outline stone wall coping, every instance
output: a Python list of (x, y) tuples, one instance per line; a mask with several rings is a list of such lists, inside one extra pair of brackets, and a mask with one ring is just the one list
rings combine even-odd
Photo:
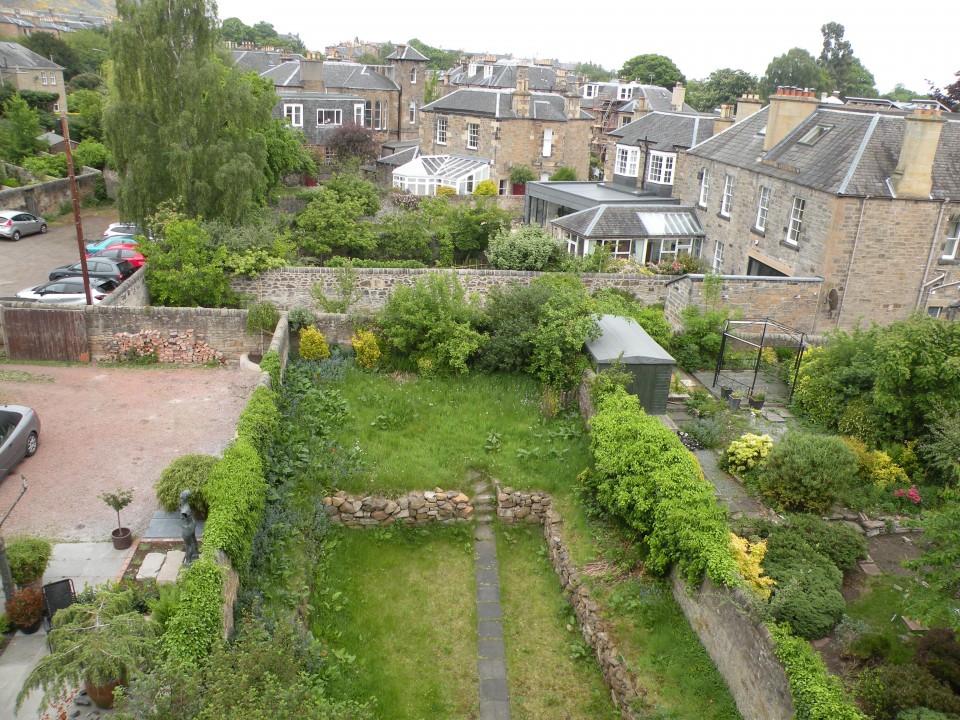
[[(817, 276), (808, 276), (804, 277), (792, 276), (760, 276), (738, 275), (721, 275), (722, 280), (743, 281), (747, 281), (813, 283), (823, 283), (825, 278)], [(702, 281), (708, 276), (704, 274), (687, 274), (674, 278), (667, 282), (667, 286), (686, 279), (693, 281)]]
[[(546, 275), (555, 275), (559, 273), (536, 271), (523, 271), (488, 269), (458, 268), (436, 268), (354, 268), (355, 272), (359, 275), (422, 275), (438, 273), (450, 273), (462, 276), (487, 277), (525, 277), (534, 278)], [(336, 267), (292, 266), (288, 266), (269, 271), (265, 273), (323, 274), (332, 274), (341, 269)], [(672, 276), (649, 274), (593, 273), (582, 273), (578, 277), (591, 279), (604, 278), (621, 278), (625, 280), (633, 280), (642, 279), (648, 281)]]

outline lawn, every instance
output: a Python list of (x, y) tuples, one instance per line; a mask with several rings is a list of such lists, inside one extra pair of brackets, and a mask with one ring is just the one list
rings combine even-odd
[(545, 718), (590, 718), (594, 720), (612, 720), (621, 717), (614, 707), (591, 648), (583, 641), (570, 605), (562, 596), (558, 579), (548, 559), (541, 529), (537, 527), (497, 525), (497, 537), (502, 603), (504, 615), (504, 636), (511, 701), (511, 717), (515, 720), (537, 720)]
[(326, 569), (311, 600), (311, 629), (316, 636), (356, 658), (338, 690), (351, 699), (374, 698), (374, 716), (381, 720), (445, 720), (478, 716), (477, 643), (472, 529), (467, 526), (438, 526), (425, 529), (400, 528), (361, 532), (343, 531)]
[(540, 390), (537, 381), (526, 376), (472, 375), (459, 378), (422, 379), (412, 375), (398, 380), (390, 376), (350, 371), (342, 389), (349, 406), (350, 418), (342, 427), (340, 439), (348, 446), (359, 445), (366, 471), (342, 489), (367, 494), (374, 492), (397, 494), (410, 490), (439, 487), (464, 489), (467, 470), (474, 470), (499, 479), (502, 485), (569, 494), (578, 474), (589, 464), (588, 441), (578, 415), (544, 420), (540, 410)]

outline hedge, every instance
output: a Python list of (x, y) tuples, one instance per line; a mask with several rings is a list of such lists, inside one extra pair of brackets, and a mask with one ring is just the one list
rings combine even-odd
[(263, 458), (268, 441), (279, 424), (280, 418), (277, 395), (273, 390), (261, 386), (254, 391), (247, 405), (238, 418), (237, 432), (238, 438), (247, 440), (257, 451), (259, 455)]
[(205, 543), (203, 555), (183, 571), (178, 581), (180, 589), (179, 600), (175, 611), (168, 621), (160, 644), (169, 659), (196, 665), (204, 659), (221, 636), (223, 624), (223, 599), (221, 595), (223, 584), (223, 571), (215, 562), (215, 550)]
[(590, 481), (600, 505), (644, 538), (649, 548), (646, 567), (653, 572), (664, 574), (674, 565), (688, 582), (698, 584), (705, 573), (716, 585), (731, 586), (742, 584), (730, 546), (726, 509), (716, 502), (713, 488), (703, 476), (696, 458), (682, 445), (676, 434), (641, 409), (638, 399), (619, 387), (599, 400), (597, 414), (591, 419), (591, 446), (594, 457), (594, 476)]

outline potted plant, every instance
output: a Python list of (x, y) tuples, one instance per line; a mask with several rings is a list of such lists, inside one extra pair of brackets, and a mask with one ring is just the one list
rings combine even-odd
[(92, 701), (102, 708), (112, 705), (114, 688), (125, 683), (137, 670), (144, 670), (156, 652), (154, 624), (136, 610), (135, 590), (105, 589), (99, 590), (91, 601), (72, 605), (57, 612), (52, 621), (53, 626), (47, 638), (50, 654), (42, 658), (27, 678), (17, 698), (17, 709), (31, 692), (39, 689), (44, 692), (40, 707), (46, 707), (61, 694), (83, 684)]
[(754, 409), (760, 409), (763, 407), (765, 400), (765, 392), (758, 392), (752, 394), (749, 399), (749, 406)]
[(118, 520), (118, 528), (111, 532), (114, 548), (118, 550), (123, 550), (129, 548), (132, 543), (132, 535), (130, 529), (122, 526), (120, 519), (120, 511), (129, 505), (132, 501), (133, 489), (119, 489), (114, 493), (103, 493), (97, 496), (109, 506), (116, 511)]
[(521, 195), (525, 194), (525, 184), (530, 181), (534, 180), (536, 176), (531, 168), (525, 165), (517, 165), (512, 168), (510, 175), (510, 180), (512, 187), (512, 194), (517, 195)]
[(735, 391), (730, 394), (727, 399), (730, 409), (735, 411), (739, 410), (742, 400), (742, 395), (739, 391)]
[(25, 537), (15, 539), (6, 544), (7, 553), (12, 577), (14, 582), (18, 587), (39, 586), (52, 554), (52, 545), (48, 540), (37, 538)]
[(42, 591), (32, 588), (26, 588), (14, 592), (5, 605), (6, 617), (10, 624), (18, 628), (25, 634), (33, 634), (40, 628), (44, 613), (44, 604)]
[(720, 399), (728, 399), (732, 391), (732, 387), (727, 385), (721, 385), (720, 390)]

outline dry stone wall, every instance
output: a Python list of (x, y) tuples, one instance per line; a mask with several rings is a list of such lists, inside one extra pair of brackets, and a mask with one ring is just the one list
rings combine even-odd
[(497, 515), (499, 520), (505, 524), (526, 523), (543, 523), (552, 504), (552, 500), (547, 493), (523, 493), (508, 487), (502, 489), (497, 485)]
[(322, 499), (331, 523), (355, 529), (391, 525), (395, 523), (418, 526), (433, 523), (450, 524), (469, 521), (473, 515), (473, 502), (468, 496), (457, 490), (445, 490), (436, 487), (433, 491), (413, 492), (397, 499), (354, 495), (341, 491)]

